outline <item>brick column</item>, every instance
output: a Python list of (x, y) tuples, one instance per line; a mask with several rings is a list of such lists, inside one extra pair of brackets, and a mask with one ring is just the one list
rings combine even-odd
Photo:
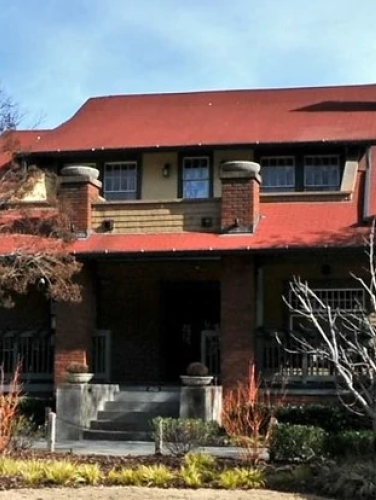
[(260, 166), (256, 163), (248, 161), (230, 161), (222, 164), (220, 176), (222, 183), (221, 220), (221, 228), (222, 232), (248, 233), (253, 233), (259, 221), (260, 214), (259, 201), (259, 191), (261, 179), (259, 174)]
[(54, 381), (56, 385), (64, 381), (65, 373), (67, 364), (74, 362), (82, 363), (87, 362), (90, 367), (92, 346), (92, 335), (96, 326), (96, 298), (94, 278), (94, 273), (90, 266), (85, 265), (79, 276), (79, 281), (82, 286), (82, 301), (79, 303), (59, 303), (55, 304), (56, 318), (55, 343), (54, 372)]
[(62, 169), (62, 175), (60, 179), (59, 199), (62, 207), (67, 213), (74, 232), (86, 235), (90, 232), (92, 224), (91, 219), (91, 207), (92, 203), (98, 200), (100, 195), (100, 189), (102, 184), (97, 179), (99, 172), (97, 169), (85, 166), (69, 166)]
[(229, 256), (222, 258), (221, 281), (221, 381), (224, 389), (235, 388), (238, 382), (247, 380), (249, 367), (255, 356), (255, 268), (253, 260), (249, 257), (241, 257)]

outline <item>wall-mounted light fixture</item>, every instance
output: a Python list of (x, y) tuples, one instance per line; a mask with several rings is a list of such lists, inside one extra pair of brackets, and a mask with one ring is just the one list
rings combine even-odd
[(166, 178), (170, 177), (171, 165), (169, 163), (165, 163), (162, 169), (162, 175), (165, 179)]

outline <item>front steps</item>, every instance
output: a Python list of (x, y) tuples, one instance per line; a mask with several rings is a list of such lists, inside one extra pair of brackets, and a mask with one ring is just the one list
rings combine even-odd
[(106, 402), (102, 411), (99, 411), (96, 420), (90, 421), (90, 428), (84, 431), (83, 438), (90, 440), (147, 441), (153, 440), (151, 433), (152, 429), (151, 422), (152, 419), (159, 416), (166, 417), (173, 417), (177, 418), (179, 415), (180, 397), (180, 390), (178, 387), (157, 389), (153, 388), (149, 389), (148, 388), (142, 389), (121, 387), (119, 392), (115, 395), (115, 400)]

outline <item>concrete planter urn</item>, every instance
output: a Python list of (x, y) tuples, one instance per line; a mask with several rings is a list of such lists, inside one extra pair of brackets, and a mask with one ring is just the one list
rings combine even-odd
[(88, 367), (86, 363), (73, 362), (68, 364), (66, 368), (66, 381), (70, 383), (80, 384), (84, 384), (89, 383), (92, 379), (94, 375), (93, 373), (90, 373)]
[(208, 375), (206, 376), (197, 376), (184, 375), (180, 376), (183, 385), (190, 386), (207, 386), (211, 384), (213, 380), (213, 376)]
[(74, 384), (85, 384), (89, 383), (92, 379), (94, 375), (93, 373), (75, 373), (67, 372), (66, 377), (67, 382)]
[(88, 166), (84, 165), (70, 165), (63, 168), (62, 167), (61, 174), (64, 176), (81, 176), (88, 177), (95, 180), (98, 179), (99, 175), (99, 170), (93, 167)]

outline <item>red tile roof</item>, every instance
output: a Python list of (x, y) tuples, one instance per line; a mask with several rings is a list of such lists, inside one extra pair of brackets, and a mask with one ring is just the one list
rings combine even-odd
[(254, 234), (244, 235), (227, 235), (196, 233), (129, 234), (92, 234), (89, 238), (75, 241), (72, 248), (78, 253), (84, 253), (109, 254), (113, 253), (134, 254), (162, 253), (197, 252), (216, 253), (214, 252), (304, 248), (347, 247), (364, 246), (364, 238), (368, 233), (368, 227), (356, 224), (359, 218), (359, 211), (362, 204), (361, 196), (363, 180), (363, 173), (359, 173), (354, 197), (350, 201), (334, 202), (318, 202), (260, 203), (261, 219)]
[(18, 130), (10, 132), (6, 132), (0, 136), (0, 169), (10, 162), (14, 153), (22, 151), (26, 153), (38, 147), (37, 145), (42, 135), (47, 135), (49, 131), (43, 130)]
[(236, 90), (167, 94), (131, 95), (90, 98), (72, 118), (47, 134), (42, 134), (40, 139), (32, 146), (35, 151), (46, 152), (128, 148), (144, 148), (211, 145), (272, 143), (299, 143), (323, 141), (376, 141), (376, 85), (258, 90)]

